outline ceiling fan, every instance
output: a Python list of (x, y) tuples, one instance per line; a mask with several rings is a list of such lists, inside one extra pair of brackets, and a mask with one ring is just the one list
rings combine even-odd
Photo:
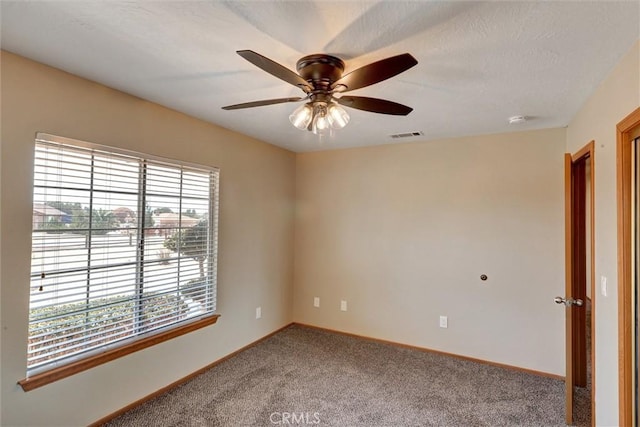
[(417, 61), (412, 55), (406, 53), (384, 59), (361, 67), (343, 76), (345, 64), (339, 57), (323, 54), (316, 54), (305, 56), (297, 61), (297, 73), (251, 50), (239, 50), (239, 55), (259, 68), (288, 83), (298, 87), (304, 92), (306, 96), (264, 100), (225, 106), (223, 110), (234, 110), (282, 103), (308, 101), (293, 112), (289, 118), (293, 125), (302, 130), (310, 130), (317, 134), (321, 134), (330, 129), (340, 129), (348, 123), (350, 117), (340, 105), (371, 112), (394, 115), (408, 115), (413, 108), (392, 101), (375, 98), (355, 96), (342, 96), (343, 93), (375, 84), (401, 73), (416, 65)]

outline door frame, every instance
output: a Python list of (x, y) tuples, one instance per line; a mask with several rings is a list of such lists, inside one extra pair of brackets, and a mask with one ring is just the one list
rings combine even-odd
[[(591, 388), (590, 392), (591, 414), (591, 426), (595, 426), (595, 346), (596, 338), (595, 334), (596, 298), (595, 273), (595, 141), (592, 140), (573, 155), (566, 153), (565, 158), (565, 268), (566, 281), (565, 288), (566, 298), (575, 297), (574, 272), (574, 239), (573, 226), (576, 216), (573, 208), (574, 200), (573, 188), (574, 180), (574, 168), (577, 163), (590, 159), (589, 179), (590, 183), (589, 190), (589, 206), (583, 207), (589, 210), (589, 224), (585, 223), (585, 230), (589, 226), (590, 239), (589, 243), (590, 253), (589, 259), (584, 261), (590, 264), (591, 326), (591, 347), (585, 350), (590, 352), (591, 360)], [(580, 317), (574, 308), (568, 307), (566, 311), (566, 385), (566, 403), (565, 420), (568, 425), (573, 425), (573, 402), (574, 398), (573, 385), (581, 374), (575, 370), (576, 361), (580, 356), (574, 351), (576, 343), (580, 342), (574, 334), (575, 324), (579, 322)], [(584, 382), (586, 380), (582, 374)]]
[(618, 336), (619, 358), (619, 426), (631, 426), (633, 421), (633, 364), (632, 360), (633, 350), (633, 327), (632, 292), (632, 276), (631, 225), (632, 199), (631, 188), (632, 141), (631, 132), (640, 125), (640, 106), (622, 120), (616, 127), (617, 141), (617, 220), (618, 254)]

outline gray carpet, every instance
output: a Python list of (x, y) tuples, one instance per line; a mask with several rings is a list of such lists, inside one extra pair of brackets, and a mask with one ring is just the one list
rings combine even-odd
[(245, 425), (258, 426), (281, 425), (361, 426), (564, 426), (564, 385), (562, 381), (431, 353), (397, 347), (299, 326), (292, 326), (184, 384), (112, 420), (108, 426), (228, 426)]

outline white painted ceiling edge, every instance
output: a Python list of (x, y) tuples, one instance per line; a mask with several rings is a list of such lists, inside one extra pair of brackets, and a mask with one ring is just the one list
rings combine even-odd
[[(226, 1), (204, 2), (107, 1), (1, 2), (1, 48), (34, 60), (296, 152), (344, 148), (566, 126), (592, 92), (640, 36), (640, 1), (611, 1), (589, 2), (559, 1), (544, 2), (316, 1)], [(249, 48), (293, 70), (299, 57), (314, 53), (330, 53), (346, 61), (346, 72), (387, 57), (409, 51), (420, 64), (389, 80), (349, 93), (355, 95), (387, 99), (415, 108), (409, 116), (390, 116), (348, 109), (351, 119), (347, 127), (323, 138), (293, 127), (287, 117), (299, 105), (291, 103), (224, 112), (221, 106), (264, 99), (300, 96), (302, 92), (255, 67), (234, 52)], [(423, 136), (395, 140), (389, 135), (422, 130)], [(531, 119), (516, 126), (509, 125), (508, 118), (519, 114)]]

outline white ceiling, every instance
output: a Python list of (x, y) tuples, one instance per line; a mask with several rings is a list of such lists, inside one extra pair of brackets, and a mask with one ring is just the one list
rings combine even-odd
[[(568, 1), (543, 2), (325, 1), (11, 1), (1, 0), (1, 45), (4, 49), (199, 118), (297, 152), (566, 126), (587, 98), (640, 36), (640, 1), (615, 2), (609, 1), (584, 2)], [(355, 95), (389, 99), (415, 108), (409, 116), (389, 116), (348, 109), (352, 120), (346, 128), (320, 140), (315, 134), (293, 128), (287, 118), (298, 104), (283, 104), (224, 112), (222, 106), (250, 101), (303, 95), (300, 90), (258, 69), (234, 52), (249, 48), (295, 71), (296, 60), (310, 53), (328, 53), (341, 57), (346, 63), (345, 73), (368, 63), (405, 52), (411, 53), (420, 64), (389, 80), (351, 92)], [(391, 139), (390, 134), (422, 130), (424, 136), (407, 139)], [(516, 126), (508, 124), (507, 118), (518, 114), (532, 117), (529, 122)]]

